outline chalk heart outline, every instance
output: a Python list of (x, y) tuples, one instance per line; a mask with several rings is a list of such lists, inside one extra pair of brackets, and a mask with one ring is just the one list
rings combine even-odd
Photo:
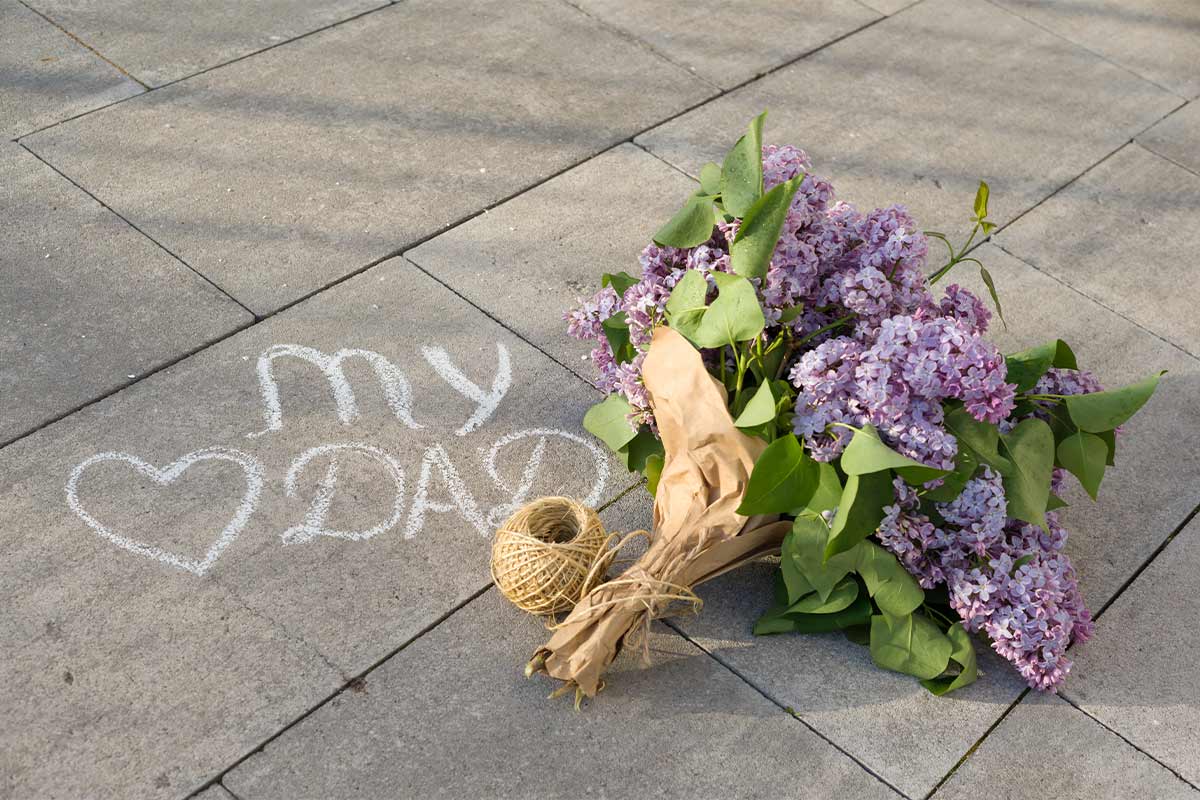
[[(159, 468), (131, 454), (118, 452), (107, 452), (93, 455), (74, 468), (67, 482), (66, 491), (69, 506), (96, 534), (121, 548), (141, 556), (162, 562), (200, 577), (208, 571), (224, 551), (239, 535), (256, 508), (262, 489), (264, 472), (260, 462), (248, 454), (231, 448), (214, 447), (190, 452), (165, 467)], [(228, 461), (239, 465), (243, 470), (247, 487), (237, 511), (209, 548), (202, 559), (189, 559), (156, 546), (119, 534), (99, 521), (85, 510), (78, 497), (78, 484), (86, 470), (96, 464), (106, 462), (122, 462), (131, 466), (139, 473), (160, 486), (167, 486), (173, 483), (189, 468), (195, 464), (213, 460)]]

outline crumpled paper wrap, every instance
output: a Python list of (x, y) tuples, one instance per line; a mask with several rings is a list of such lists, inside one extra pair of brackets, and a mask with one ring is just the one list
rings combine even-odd
[(708, 373), (697, 350), (675, 330), (662, 326), (655, 330), (642, 371), (665, 451), (664, 464), (655, 498), (652, 537), (647, 551), (621, 575), (592, 589), (556, 627), (549, 641), (536, 651), (526, 672), (543, 671), (592, 698), (603, 685), (602, 676), (631, 635), (643, 635), (650, 620), (664, 615), (672, 600), (690, 600), (699, 605), (690, 588), (744, 563), (776, 552), (791, 523), (772, 517), (747, 517), (736, 514), (755, 462), (766, 444), (737, 430), (727, 409), (724, 389)]

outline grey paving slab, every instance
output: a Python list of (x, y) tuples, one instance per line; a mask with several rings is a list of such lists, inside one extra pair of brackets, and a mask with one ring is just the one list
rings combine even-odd
[(806, 722), (910, 797), (921, 797), (928, 793), (1021, 693), (1024, 683), (982, 644), (976, 644), (983, 674), (973, 686), (941, 699), (926, 692), (915, 679), (875, 667), (867, 648), (851, 643), (841, 634), (756, 637), (752, 633), (753, 623), (771, 604), (775, 565), (757, 564), (732, 572), (699, 589), (705, 604), (700, 615), (674, 620), (686, 634), (780, 704), (793, 709)]
[(898, 12), (920, 1), (921, 0), (860, 0), (863, 4), (885, 15), (890, 15)]
[(1005, 800), (1023, 800), (1030, 797), (1053, 797), (1065, 800), (1092, 800), (1096, 798), (1153, 798), (1157, 800), (1198, 800), (1200, 792), (1060, 698), (1031, 695), (1015, 709), (933, 797), (941, 800), (993, 797)]
[(640, 275), (638, 256), (659, 226), (668, 220), (697, 185), (688, 177), (634, 145), (625, 144), (611, 150), (415, 248), (405, 256), (589, 381), (596, 377), (590, 363), (584, 363), (591, 346), (567, 336), (562, 314), (598, 290), (601, 273), (625, 271)]
[(1195, 355), (1200, 355), (1200, 323), (1190, 287), (1197, 277), (1196, 257), (1200, 252), (1200, 176), (1131, 143), (997, 236), (997, 242), (1009, 251)]
[(237, 800), (232, 795), (219, 784), (216, 784), (198, 795), (195, 796), (195, 800)]
[(1189, 0), (1074, 0), (1070, 2), (1048, 3), (1035, 0), (995, 0), (1000, 4), (1014, 12), (1133, 71), (1185, 97), (1194, 98), (1200, 95), (1200, 74), (1196, 67), (1200, 60), (1200, 6)]
[(788, 3), (729, 4), (714, 0), (691, 2), (687, 0), (571, 0), (574, 5), (644, 41), (672, 60), (722, 88), (731, 88), (849, 33), (877, 18), (877, 14), (855, 0), (798, 0)]
[(1102, 616), (1098, 622), (1096, 639), (1076, 655), (1079, 678), (1070, 684), (1066, 693), (1071, 700), (1144, 751), (1168, 766), (1194, 785), (1200, 787), (1200, 747), (1195, 734), (1200, 725), (1200, 686), (1195, 665), (1200, 648), (1200, 630), (1190, 621), (1192, 600), (1200, 589), (1200, 522), (1194, 521), (1179, 534)]
[(5, 442), (120, 386), (143, 373), (250, 322), (253, 316), (21, 147), (12, 143), (0, 143), (0, 205), (4, 230), (0, 244), (0, 442)]
[(159, 86), (388, 4), (381, 0), (265, 0), (253, 2), (193, 0), (152, 3), (124, 0), (35, 0), (30, 4), (150, 86)]
[(1195, 172), (1200, 174), (1200, 102), (1192, 102), (1178, 110), (1139, 136), (1137, 142), (1154, 152), (1179, 164)]
[(608, 688), (576, 714), (567, 698), (547, 701), (548, 681), (524, 679), (520, 671), (531, 650), (547, 636), (542, 624), (509, 606), (491, 590), (366, 677), (362, 693), (345, 692), (225, 776), (224, 783), (243, 800), (368, 796), (459, 797), (717, 797), (803, 796), (812, 798), (895, 797), (885, 786), (681, 637), (655, 630), (649, 641), (653, 666), (642, 670), (636, 658), (622, 656), (610, 678)]
[(0, 640), (8, 643), (0, 668), (0, 751), (10, 796), (175, 796), (199, 786), (328, 695), (332, 688), (372, 665), (487, 585), (490, 521), (526, 496), (561, 492), (604, 501), (632, 481), (581, 432), (580, 419), (598, 393), (401, 259), (396, 258), (0, 450), (0, 608)]
[(0, 138), (11, 139), (73, 116), (143, 91), (139, 84), (78, 43), (17, 0), (0, 0)]
[[(1091, 370), (1108, 387), (1131, 383), (1161, 369), (1169, 370), (1151, 401), (1123, 428), (1115, 466), (1108, 468), (1096, 503), (1071, 479), (1063, 496), (1070, 504), (1063, 515), (1070, 537), (1066, 548), (1081, 576), (1080, 586), (1093, 610), (1105, 603), (1200, 502), (1200, 413), (1194, 400), (1200, 390), (1200, 362), (989, 243), (975, 252), (995, 278), (1010, 329), (996, 327), (987, 334), (1005, 352), (1013, 352), (1061, 337), (1075, 349), (1081, 366)], [(984, 290), (976, 272), (966, 265), (948, 279), (983, 295)]]
[(696, 175), (705, 161), (720, 159), (754, 115), (768, 108), (765, 141), (802, 147), (812, 156), (815, 173), (831, 178), (840, 198), (868, 207), (905, 203), (923, 226), (960, 237), (969, 229), (970, 205), (980, 178), (990, 182), (992, 215), (999, 223), (1013, 219), (1179, 105), (1177, 97), (983, 0), (927, 0), (777, 72), (662, 125), (636, 139), (658, 155)]
[[(711, 95), (715, 89), (558, 0), (524, 0), (501, 4), (412, 0), (366, 16), (29, 138), (29, 145), (205, 275), (260, 313), (282, 306), (582, 160)], [(488, 31), (485, 38), (461, 35), (466, 30)]]

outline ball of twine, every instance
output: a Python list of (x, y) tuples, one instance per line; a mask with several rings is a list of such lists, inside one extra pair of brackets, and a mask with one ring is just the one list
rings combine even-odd
[(569, 497), (543, 497), (528, 503), (511, 516), (496, 532), (492, 550), (491, 571), (495, 583), (505, 597), (523, 610), (538, 615), (550, 615), (570, 609), (589, 591), (602, 580), (618, 549), (609, 547), (612, 536), (606, 532), (595, 510)]

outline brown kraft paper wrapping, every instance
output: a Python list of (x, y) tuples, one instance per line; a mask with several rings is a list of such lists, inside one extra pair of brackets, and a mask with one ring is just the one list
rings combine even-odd
[(595, 587), (555, 629), (549, 641), (536, 651), (529, 667), (575, 686), (590, 698), (602, 687), (602, 676), (632, 632), (664, 613), (671, 599), (689, 599), (690, 588), (744, 563), (776, 552), (791, 523), (773, 517), (744, 517), (737, 512), (755, 462), (766, 444), (737, 430), (727, 409), (724, 389), (708, 373), (697, 350), (675, 330), (662, 326), (655, 330), (642, 372), (666, 453), (654, 503), (652, 539), (647, 551), (621, 575)]

